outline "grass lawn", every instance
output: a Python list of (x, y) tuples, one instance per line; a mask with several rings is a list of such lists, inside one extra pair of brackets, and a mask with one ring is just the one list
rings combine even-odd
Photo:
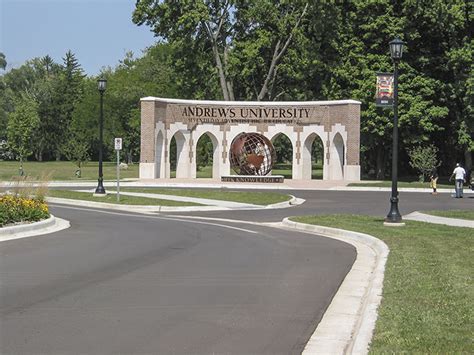
[(391, 248), (386, 267), (382, 301), (370, 352), (374, 354), (388, 353), (459, 354), (474, 354), (472, 338), (474, 331), (474, 284), (472, 279), (474, 267), (473, 249), (474, 229), (439, 225), (413, 221), (405, 221), (406, 227), (384, 227), (382, 218), (350, 215), (294, 217), (294, 221), (340, 228), (370, 234), (384, 241)]
[(458, 210), (444, 211), (440, 211), (434, 210), (436, 211), (423, 211), (423, 214), (424, 213), (436, 216), (451, 218), (463, 219), (470, 220), (474, 220), (474, 210)]
[[(275, 165), (272, 171), (272, 175), (282, 175), (285, 177), (283, 178), (291, 179), (292, 177), (292, 164), (287, 164), (282, 163), (278, 164), (275, 164)], [(313, 164), (312, 167), (312, 179), (322, 179), (323, 177), (323, 168), (322, 164)]]
[[(212, 178), (212, 166), (204, 166), (206, 167), (201, 167), (201, 168), (197, 170), (196, 175), (197, 178)], [(175, 177), (175, 173), (174, 171), (174, 175)]]
[(238, 202), (260, 205), (266, 205), (288, 201), (292, 198), (288, 195), (280, 193), (270, 192), (227, 191), (220, 189), (180, 189), (158, 188), (134, 188), (128, 187), (126, 188), (121, 188), (121, 191), (130, 192), (150, 193), (170, 195), (191, 197)]
[(115, 193), (112, 194), (108, 194), (104, 197), (94, 197), (92, 193), (88, 192), (81, 192), (66, 190), (49, 190), (46, 196), (52, 197), (72, 199), (100, 202), (117, 204), (126, 205), (140, 205), (163, 206), (202, 206), (202, 204), (169, 200), (149, 198), (130, 196), (120, 195), (120, 202), (117, 202)]
[[(62, 161), (58, 162), (53, 161), (49, 162), (24, 162), (23, 166), (26, 175), (32, 179), (42, 179), (43, 176), (50, 175), (49, 180), (73, 180), (77, 181), (88, 180), (97, 180), (98, 176), (98, 162), (88, 162), (82, 168), (82, 178), (76, 178), (75, 173), (77, 167), (74, 163)], [(9, 181), (18, 177), (19, 167), (19, 162), (13, 161), (0, 161), (0, 180)], [(116, 180), (116, 162), (103, 162), (103, 174), (105, 180)], [(126, 178), (138, 178), (138, 164), (129, 165), (128, 170), (121, 170), (120, 175), (121, 179)]]

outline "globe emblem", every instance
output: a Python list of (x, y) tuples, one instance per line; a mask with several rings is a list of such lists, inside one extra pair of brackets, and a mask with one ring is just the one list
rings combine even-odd
[(257, 133), (241, 133), (235, 137), (231, 144), (230, 151), (230, 163), (233, 170), (240, 175), (258, 175), (262, 176), (267, 175), (271, 171), (276, 158), (276, 154), (274, 148), (269, 139), (262, 135)]

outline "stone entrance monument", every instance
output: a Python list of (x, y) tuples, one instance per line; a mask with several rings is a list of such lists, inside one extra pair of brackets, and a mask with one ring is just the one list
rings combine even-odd
[(359, 154), (360, 146), (360, 102), (353, 100), (298, 102), (247, 102), (225, 101), (200, 101), (146, 97), (141, 99), (141, 136), (140, 179), (151, 179), (170, 178), (170, 140), (175, 137), (177, 149), (177, 159), (176, 178), (196, 178), (196, 149), (199, 138), (207, 133), (213, 145), (213, 178), (218, 179), (231, 174), (231, 144), (237, 136), (254, 132), (266, 137), (270, 142), (280, 134), (286, 135), (291, 142), (293, 150), (292, 179), (311, 179), (311, 147), (316, 138), (321, 138), (323, 149), (323, 180), (360, 180)]

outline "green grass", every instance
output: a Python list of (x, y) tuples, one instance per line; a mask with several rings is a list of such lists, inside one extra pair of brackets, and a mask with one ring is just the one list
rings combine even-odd
[(384, 227), (382, 218), (350, 215), (332, 215), (328, 216), (295, 217), (291, 219), (300, 222), (328, 226), (370, 234), (384, 241), (391, 248), (386, 267), (382, 302), (370, 351), (374, 354), (388, 353), (392, 354), (397, 353), (449, 354), (474, 353), (472, 338), (474, 331), (473, 313), (474, 307), (474, 284), (472, 278), (474, 266), (473, 247), (474, 229), (444, 226), (405, 220), (406, 226), (398, 228)]
[(204, 166), (206, 167), (201, 167), (201, 168), (197, 170), (196, 175), (197, 178), (212, 178), (212, 166)]
[[(25, 173), (29, 178), (36, 179), (42, 179), (42, 176), (50, 175), (50, 180), (73, 180), (77, 181), (88, 180), (97, 180), (98, 176), (98, 162), (87, 162), (82, 169), (82, 178), (76, 178), (75, 173), (77, 167), (74, 163), (61, 161), (55, 162), (24, 162), (23, 166)], [(11, 161), (0, 161), (0, 180), (9, 181), (18, 177), (19, 171), (19, 162)], [(103, 174), (105, 180), (116, 180), (116, 162), (103, 162)], [(120, 179), (129, 178), (138, 178), (138, 174), (139, 164), (129, 165), (128, 170), (120, 170)]]
[(129, 187), (125, 188), (122, 188), (121, 191), (131, 192), (150, 193), (170, 195), (200, 198), (246, 203), (260, 205), (266, 205), (288, 201), (292, 198), (285, 194), (270, 192), (227, 191), (220, 189), (179, 189), (157, 188), (134, 188)]
[(429, 214), (431, 215), (449, 218), (453, 218), (470, 220), (474, 220), (474, 210), (461, 210), (441, 211), (436, 210), (432, 211), (423, 211), (423, 213)]
[(202, 204), (169, 200), (149, 198), (132, 196), (120, 195), (120, 202), (117, 202), (115, 193), (107, 195), (103, 197), (94, 197), (91, 192), (82, 192), (66, 190), (49, 190), (46, 196), (52, 197), (72, 199), (116, 204), (127, 205), (139, 205), (162, 206), (202, 206)]
[[(282, 175), (285, 177), (283, 178), (291, 179), (292, 177), (292, 164), (278, 163), (280, 164), (275, 164), (273, 169), (272, 171), (272, 175)], [(322, 179), (323, 177), (323, 168), (322, 164), (313, 164), (312, 167), (312, 179)]]

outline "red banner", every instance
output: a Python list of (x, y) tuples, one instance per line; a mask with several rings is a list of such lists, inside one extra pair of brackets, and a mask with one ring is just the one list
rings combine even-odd
[(393, 106), (394, 81), (394, 76), (390, 73), (377, 73), (376, 90), (376, 106), (387, 107)]

